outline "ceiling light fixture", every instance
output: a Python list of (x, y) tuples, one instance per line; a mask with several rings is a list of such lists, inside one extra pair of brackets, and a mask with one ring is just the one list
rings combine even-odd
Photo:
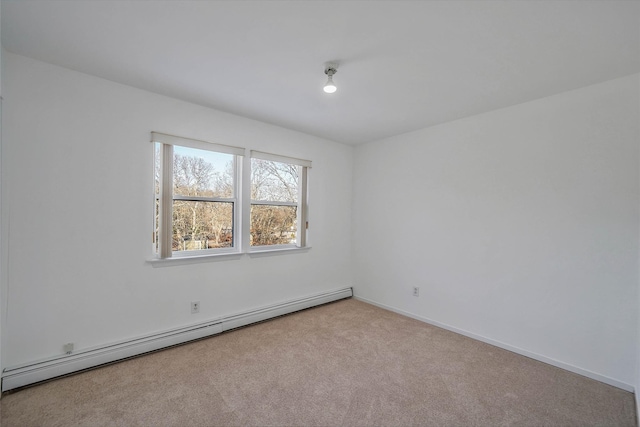
[(325, 67), (325, 74), (327, 74), (328, 78), (327, 82), (326, 83), (323, 88), (324, 92), (327, 93), (334, 93), (337, 89), (337, 88), (332, 79), (332, 77), (337, 71), (337, 64), (332, 63), (328, 63)]

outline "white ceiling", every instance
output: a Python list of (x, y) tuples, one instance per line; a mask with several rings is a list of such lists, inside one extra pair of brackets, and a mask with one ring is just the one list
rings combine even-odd
[[(128, 1), (44, 1), (2, 0), (2, 45), (9, 51), (169, 96), (341, 142), (353, 144), (371, 141), (631, 74), (640, 72), (640, 1)], [(332, 95), (323, 94), (324, 62), (334, 60), (341, 64), (334, 79), (339, 91)]]

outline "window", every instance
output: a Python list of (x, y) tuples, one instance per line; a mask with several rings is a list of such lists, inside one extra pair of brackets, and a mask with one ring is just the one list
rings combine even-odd
[(153, 249), (156, 259), (187, 258), (196, 256), (267, 251), (307, 247), (307, 175), (312, 162), (303, 160), (255, 151), (246, 158), (244, 148), (216, 144), (152, 132), (155, 158), (154, 165), (154, 216)]
[(239, 217), (238, 180), (241, 156), (245, 151), (240, 148), (214, 144), (156, 133), (152, 133), (155, 149), (155, 211), (154, 250), (157, 257), (162, 258), (200, 255), (230, 252), (237, 252), (239, 245), (237, 227)]
[(250, 220), (250, 246), (255, 247), (306, 247), (307, 213), (307, 170), (312, 164), (307, 161), (253, 151), (251, 151), (251, 197)]

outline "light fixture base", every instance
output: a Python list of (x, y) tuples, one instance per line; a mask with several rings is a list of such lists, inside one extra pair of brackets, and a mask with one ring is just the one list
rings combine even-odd
[(337, 63), (329, 62), (325, 64), (325, 74), (328, 74), (326, 75), (331, 76), (337, 73), (338, 64)]

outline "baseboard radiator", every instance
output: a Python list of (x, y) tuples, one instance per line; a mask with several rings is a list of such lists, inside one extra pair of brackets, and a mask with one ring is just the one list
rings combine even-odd
[(352, 297), (353, 293), (352, 288), (348, 287), (264, 307), (184, 327), (95, 348), (76, 351), (70, 354), (32, 363), (4, 369), (2, 375), (2, 392), (72, 373), (179, 344), (218, 334), (222, 332), (330, 302)]

